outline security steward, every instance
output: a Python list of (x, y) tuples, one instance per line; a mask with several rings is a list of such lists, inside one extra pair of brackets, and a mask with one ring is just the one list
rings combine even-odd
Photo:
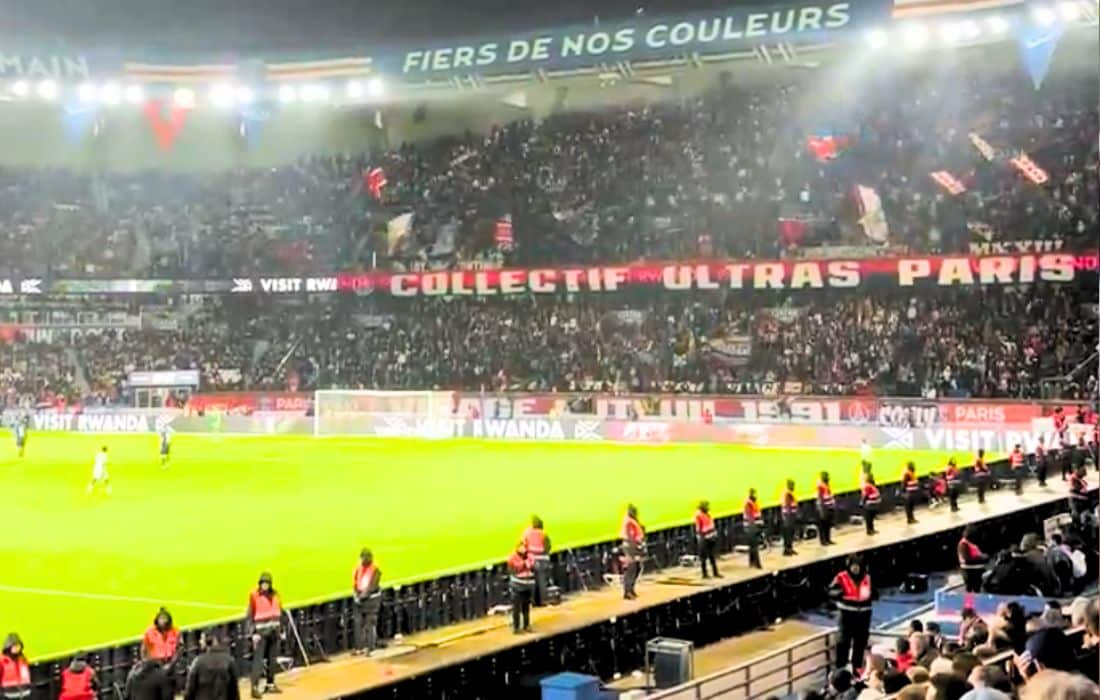
[(623, 573), (622, 582), (624, 599), (632, 600), (637, 597), (635, 589), (636, 583), (641, 571), (642, 561), (645, 555), (645, 531), (638, 518), (638, 512), (636, 506), (629, 504), (620, 531), (623, 562)]
[(748, 542), (748, 563), (751, 568), (762, 569), (759, 551), (760, 525), (761, 519), (761, 509), (759, 505), (755, 488), (750, 488), (743, 506), (742, 518)]
[(521, 538), (526, 546), (528, 556), (534, 565), (535, 585), (533, 596), (533, 603), (536, 607), (545, 605), (547, 601), (547, 591), (550, 581), (550, 571), (551, 567), (550, 556), (551, 547), (550, 538), (545, 534), (543, 522), (539, 516), (533, 514), (530, 526), (523, 531)]
[(87, 657), (82, 654), (76, 654), (68, 666), (62, 670), (60, 677), (60, 691), (57, 700), (94, 700), (97, 696), (98, 684), (94, 669), (87, 662)]
[(954, 457), (949, 459), (947, 466), (944, 471), (944, 475), (947, 487), (947, 493), (951, 512), (955, 513), (959, 511), (958, 501), (961, 485), (961, 477), (959, 468)]
[[(260, 698), (264, 692), (277, 694), (282, 692), (275, 683), (276, 659), (282, 624), (282, 609), (280, 597), (273, 587), (273, 580), (270, 573), (265, 572), (260, 575), (257, 587), (250, 595), (248, 605), (246, 627), (250, 634), (253, 648), (253, 653), (250, 676), (251, 694), (253, 698)], [(261, 689), (260, 678), (266, 678), (266, 683)]]
[(694, 518), (694, 527), (697, 540), (699, 558), (702, 570), (702, 575), (704, 579), (710, 578), (707, 567), (709, 561), (714, 578), (721, 578), (717, 568), (716, 555), (718, 540), (718, 533), (713, 519), (709, 513), (709, 501), (703, 500), (698, 505)]
[(968, 526), (964, 530), (957, 547), (957, 554), (964, 581), (966, 592), (973, 593), (980, 592), (983, 574), (988, 558), (973, 542), (973, 529)]
[(172, 616), (163, 606), (157, 613), (153, 622), (143, 635), (141, 650), (141, 659), (146, 660), (152, 660), (161, 663), (166, 673), (171, 677), (179, 654), (179, 631), (174, 625)]
[(781, 497), (781, 513), (782, 521), (781, 526), (784, 550), (782, 556), (792, 556), (797, 554), (793, 547), (794, 538), (798, 522), (798, 501), (794, 491), (795, 483), (793, 479), (788, 479)]
[(1025, 464), (1026, 456), (1023, 451), (1021, 444), (1017, 443), (1010, 454), (1009, 463), (1011, 477), (1014, 482), (1014, 490), (1017, 495), (1021, 495), (1023, 490), (1023, 484), (1025, 473)]
[(986, 464), (984, 448), (979, 448), (973, 466), (973, 476), (976, 484), (977, 492), (977, 499), (979, 504), (985, 504), (985, 494), (988, 487), (991, 476), (990, 467)]
[(1089, 508), (1089, 502), (1087, 478), (1087, 469), (1085, 465), (1082, 465), (1071, 475), (1068, 486), (1069, 492), (1069, 504), (1071, 515), (1076, 523), (1080, 523), (1080, 519), (1082, 514), (1087, 512)]
[(360, 554), (360, 561), (353, 573), (353, 591), (354, 607), (353, 623), (354, 647), (351, 655), (368, 655), (377, 648), (377, 629), (382, 600), (382, 592), (380, 586), (382, 573), (373, 560), (373, 554), (369, 548), (363, 548)]
[(521, 540), (507, 562), (509, 573), (509, 587), (511, 595), (512, 611), (512, 628), (514, 634), (531, 631), (530, 622), (530, 612), (533, 593), (535, 586), (535, 574), (533, 564), (525, 545)]
[(847, 558), (845, 569), (838, 573), (831, 582), (828, 591), (829, 595), (835, 602), (839, 612), (839, 639), (837, 645), (837, 668), (844, 668), (850, 664), (854, 672), (861, 669), (869, 635), (872, 613), (872, 602), (874, 594), (870, 575), (864, 570), (862, 559), (859, 555), (852, 555)]
[(881, 500), (881, 496), (872, 474), (867, 473), (861, 491), (861, 504), (866, 534), (871, 535), (878, 534), (874, 526), (874, 522)]
[(31, 696), (31, 682), (30, 667), (25, 656), (22, 641), (18, 634), (10, 633), (5, 640), (0, 655), (0, 696), (5, 700), (22, 700)]
[(905, 503), (905, 512), (908, 524), (915, 524), (918, 522), (914, 514), (915, 507), (919, 496), (920, 484), (916, 472), (916, 468), (913, 461), (908, 461), (901, 475), (901, 487), (904, 495)]
[(1034, 462), (1036, 469), (1036, 475), (1039, 487), (1045, 487), (1048, 468), (1046, 448), (1044, 442), (1044, 438), (1040, 436), (1034, 452)]
[(834, 544), (831, 538), (832, 527), (835, 520), (836, 502), (830, 486), (830, 474), (826, 471), (821, 471), (816, 487), (816, 501), (818, 520), (819, 541), (822, 546), (826, 546)]

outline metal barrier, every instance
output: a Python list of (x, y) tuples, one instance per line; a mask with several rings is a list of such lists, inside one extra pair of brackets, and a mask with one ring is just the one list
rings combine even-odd
[(837, 629), (830, 629), (748, 662), (648, 696), (648, 700), (750, 700), (777, 694), (792, 695), (805, 689), (820, 687), (826, 681), (822, 674), (832, 666), (837, 634)]

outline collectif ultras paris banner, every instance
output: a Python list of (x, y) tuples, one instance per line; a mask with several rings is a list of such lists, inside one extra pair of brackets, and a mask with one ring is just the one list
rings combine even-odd
[(370, 271), (294, 277), (247, 277), (228, 279), (177, 280), (167, 279), (90, 279), (0, 278), (0, 295), (79, 294), (306, 294), (339, 292), (374, 293), (399, 297), (432, 296), (484, 296), (586, 292), (614, 292), (631, 286), (656, 287), (669, 291), (715, 290), (781, 290), (856, 289), (871, 283), (897, 287), (1007, 285), (1043, 283), (1071, 283), (1085, 275), (1094, 276), (1100, 264), (1100, 255), (1060, 253), (987, 256), (925, 256), (844, 260), (714, 261), (695, 263), (639, 263), (585, 267), (521, 268), (419, 272)]

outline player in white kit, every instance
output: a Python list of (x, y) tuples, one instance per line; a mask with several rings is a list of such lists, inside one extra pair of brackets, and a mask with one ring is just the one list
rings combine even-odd
[(91, 494), (97, 485), (104, 485), (107, 496), (111, 494), (111, 488), (107, 466), (108, 462), (107, 446), (104, 445), (96, 455), (94, 461), (92, 478), (87, 487), (87, 493)]

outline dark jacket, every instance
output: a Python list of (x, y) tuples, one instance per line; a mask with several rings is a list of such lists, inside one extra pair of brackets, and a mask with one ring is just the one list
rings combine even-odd
[(126, 700), (172, 700), (174, 688), (170, 678), (160, 662), (148, 660), (141, 662), (129, 676), (126, 683)]
[(212, 647), (194, 660), (188, 673), (185, 692), (185, 700), (239, 700), (238, 676), (233, 658), (224, 648)]

